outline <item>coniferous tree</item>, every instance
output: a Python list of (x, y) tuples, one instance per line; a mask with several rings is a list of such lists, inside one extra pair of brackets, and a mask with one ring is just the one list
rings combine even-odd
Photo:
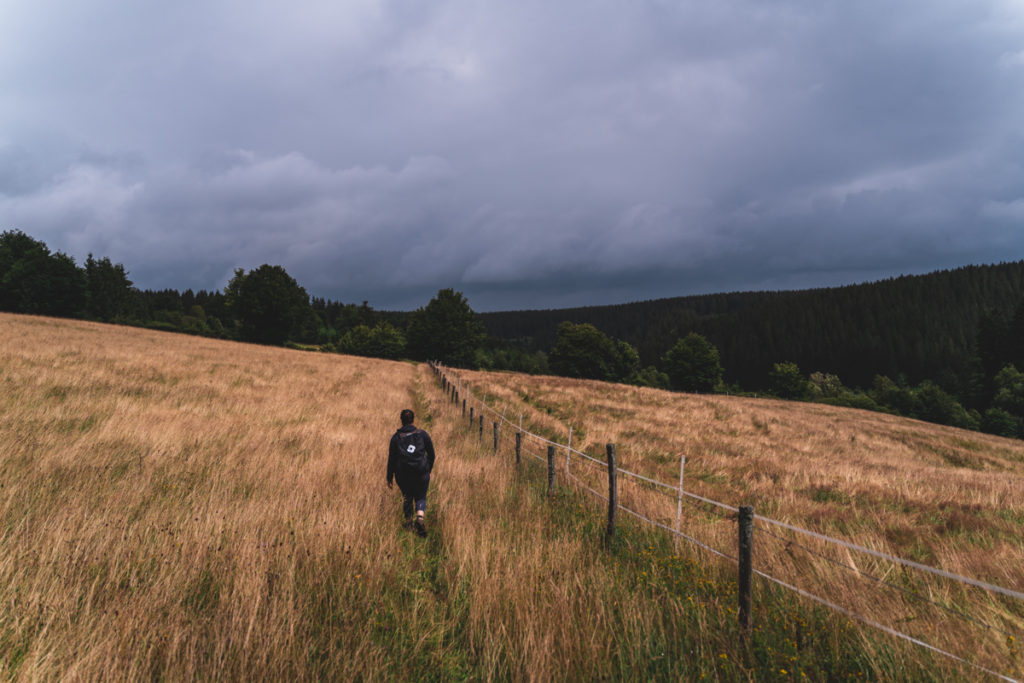
[(130, 303), (132, 282), (127, 278), (127, 272), (122, 264), (114, 264), (106, 257), (96, 260), (91, 253), (87, 257), (85, 268), (88, 296), (88, 312), (91, 317), (101, 320), (110, 321), (120, 317), (126, 313)]
[(1024, 370), (1024, 298), (1018, 304), (1007, 326), (1007, 335), (1005, 341), (1005, 350), (1007, 362), (1012, 363), (1019, 369)]
[[(905, 276), (861, 285), (804, 291), (727, 293), (573, 309), (492, 313), (482, 315), (491, 334), (503, 339), (532, 338), (536, 349), (551, 348), (560, 322), (589, 323), (637, 348), (643, 365), (655, 364), (680, 336), (691, 330), (703, 335), (719, 349), (725, 380), (748, 389), (766, 388), (773, 364), (782, 356), (801, 366), (840, 376), (851, 387), (870, 387), (874, 375), (905, 376), (914, 383), (939, 376), (940, 371), (962, 376), (970, 372), (978, 313), (987, 308), (1005, 321), (1024, 293), (1024, 261), (990, 266), (972, 266), (920, 276)], [(989, 378), (1003, 366), (990, 368)], [(948, 379), (942, 379), (943, 387), (952, 388)]]
[(87, 298), (84, 273), (75, 263), (73, 258), (61, 252), (52, 253), (47, 269), (48, 273), (48, 289), (44, 289), (45, 303), (41, 311), (49, 315), (64, 317), (77, 317), (81, 316), (86, 305)]

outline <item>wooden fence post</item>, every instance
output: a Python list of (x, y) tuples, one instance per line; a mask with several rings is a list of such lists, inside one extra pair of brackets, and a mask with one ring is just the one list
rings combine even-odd
[(483, 439), (483, 420), (484, 418), (482, 410), (479, 416), (479, 438), (481, 442)]
[(682, 508), (684, 485), (684, 475), (686, 458), (684, 454), (681, 458), (679, 482), (677, 501), (677, 516), (675, 528), (676, 533), (674, 541), (674, 545), (678, 549), (680, 541), (681, 521)]
[(753, 520), (754, 514), (752, 506), (741, 506), (739, 510), (739, 532), (738, 536), (739, 550), (739, 610), (738, 614), (740, 626), (744, 631), (748, 631), (750, 627), (751, 596), (752, 558), (753, 528)]
[(465, 417), (466, 413), (466, 399), (462, 399), (462, 416)]
[(609, 540), (613, 538), (615, 532), (618, 502), (616, 474), (617, 473), (614, 444), (608, 443), (606, 446), (609, 484), (609, 498), (608, 521), (606, 537)]
[(470, 405), (469, 412), (469, 424), (470, 428), (472, 428), (474, 421), (474, 408)]
[(571, 477), (570, 466), (571, 445), (572, 441), (573, 430), (572, 426), (570, 426), (568, 438), (568, 442), (566, 448), (566, 470), (567, 478)]
[(498, 438), (499, 434), (498, 433), (499, 425), (497, 421), (493, 421), (493, 449), (495, 454), (497, 454), (498, 448)]
[(521, 430), (515, 433), (515, 449), (516, 465), (518, 469), (521, 464), (521, 454), (522, 434)]
[(554, 456), (554, 446), (549, 444), (547, 449), (548, 467), (548, 496), (551, 497), (554, 491), (555, 467)]

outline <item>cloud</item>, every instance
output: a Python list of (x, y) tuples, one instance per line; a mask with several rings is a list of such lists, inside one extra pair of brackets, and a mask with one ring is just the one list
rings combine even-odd
[(441, 286), (476, 292), (478, 307), (578, 302), (815, 282), (1022, 257), (1024, 242), (1010, 227), (1021, 211), (1024, 105), (1024, 11), (1009, 0), (834, 3), (678, 2), (523, 2), (507, 5), (448, 0), (425, 4), (396, 0), (306, 3), (301, 13), (285, 3), (226, 0), (154, 8), (121, 0), (4, 4), (0, 47), (0, 219), (81, 258), (88, 250), (125, 262), (141, 287), (222, 287), (234, 268), (279, 262), (314, 294), (395, 307), (417, 306)]
[[(137, 183), (125, 183), (116, 172), (101, 167), (84, 164), (75, 164), (46, 184), (24, 194), (0, 196), (0, 211), (10, 227), (30, 226), (36, 238), (53, 237), (63, 251), (75, 251), (79, 245), (93, 246), (96, 237), (102, 235), (113, 226), (119, 225), (121, 218), (143, 187)], [(48, 231), (49, 226), (58, 229)]]
[(1006, 219), (1016, 221), (1024, 221), (1024, 198), (1008, 201), (986, 201), (982, 208), (982, 216), (1000, 219)]
[[(250, 152), (236, 152), (230, 164), (216, 170), (175, 167), (149, 173), (144, 180), (127, 178), (119, 172), (96, 164), (79, 163), (29, 194), (0, 198), (0, 212), (16, 225), (31, 225), (35, 236), (73, 251), (94, 250), (133, 266), (145, 284), (147, 276), (137, 264), (160, 271), (182, 269), (198, 260), (218, 264), (214, 269), (223, 281), (235, 266), (253, 268), (266, 261), (280, 263), (315, 280), (315, 273), (305, 272), (309, 264), (328, 267), (333, 259), (345, 268), (330, 275), (342, 284), (354, 277), (371, 277), (385, 259), (403, 260), (402, 243), (414, 238), (424, 213), (437, 202), (436, 194), (451, 180), (452, 170), (442, 158), (412, 158), (398, 170), (383, 167), (334, 169), (321, 166), (295, 152), (265, 159)], [(372, 255), (370, 262), (358, 262), (350, 254)], [(173, 282), (150, 281), (152, 287), (176, 286)], [(180, 286), (193, 286), (188, 272)], [(204, 286), (223, 286), (224, 281)]]

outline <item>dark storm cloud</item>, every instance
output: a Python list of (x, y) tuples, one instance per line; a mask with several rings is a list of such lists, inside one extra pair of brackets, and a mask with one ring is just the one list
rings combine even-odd
[(178, 3), (165, 6), (109, 0), (0, 2), (0, 227), (21, 229), (81, 259), (89, 251), (126, 263), (139, 287), (222, 288), (235, 268), (280, 263), (314, 294), (386, 307), (417, 307), (441, 286), (465, 290), (478, 309), (610, 302), (707, 291), (828, 285), (975, 262), (1024, 258), (1024, 8), (1013, 2), (561, 2), (316, 2), (297, 7), (275, 2)]

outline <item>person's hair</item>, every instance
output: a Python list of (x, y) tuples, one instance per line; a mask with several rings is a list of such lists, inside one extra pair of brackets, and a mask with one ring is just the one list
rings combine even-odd
[(413, 411), (409, 409), (401, 410), (400, 418), (403, 426), (412, 424), (415, 417)]

